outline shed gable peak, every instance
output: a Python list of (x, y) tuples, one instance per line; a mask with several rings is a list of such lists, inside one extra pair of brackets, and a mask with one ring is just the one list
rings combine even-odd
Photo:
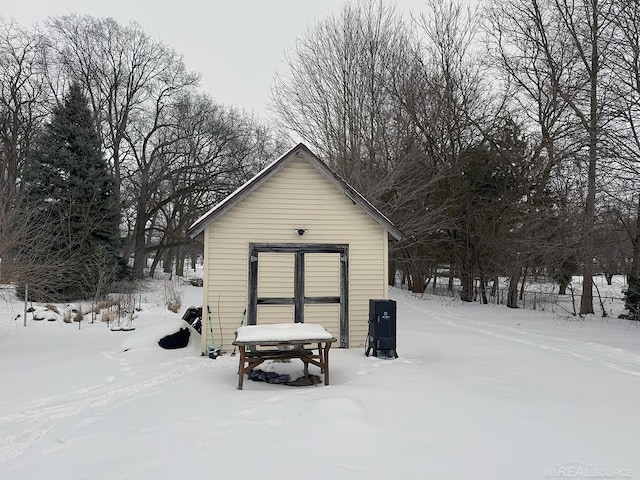
[(202, 234), (206, 228), (231, 209), (277, 173), (297, 159), (303, 159), (316, 169), (320, 174), (366, 213), (373, 220), (384, 228), (397, 240), (401, 239), (402, 235), (389, 220), (360, 194), (341, 178), (303, 144), (300, 143), (267, 166), (235, 191), (197, 220), (189, 229), (187, 233), (191, 238), (195, 238)]

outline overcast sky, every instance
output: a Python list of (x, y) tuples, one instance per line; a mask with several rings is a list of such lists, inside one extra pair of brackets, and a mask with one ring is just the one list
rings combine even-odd
[[(13, 18), (25, 27), (40, 23), (49, 16), (74, 13), (91, 15), (97, 17), (111, 17), (124, 24), (134, 20), (155, 38), (163, 41), (185, 56), (187, 69), (201, 73), (201, 88), (219, 102), (238, 107), (266, 118), (266, 104), (276, 71), (284, 71), (284, 51), (294, 48), (296, 38), (302, 37), (309, 26), (332, 11), (338, 10), (347, 0), (174, 0), (170, 2), (162, 0), (3, 0), (0, 15), (6, 18)], [(397, 0), (396, 4), (400, 10), (424, 11), (424, 0)]]

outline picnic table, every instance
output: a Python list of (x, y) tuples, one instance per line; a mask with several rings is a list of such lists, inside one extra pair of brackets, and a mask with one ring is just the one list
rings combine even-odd
[(304, 364), (304, 374), (308, 375), (308, 365), (311, 364), (319, 367), (324, 376), (324, 384), (329, 386), (329, 349), (336, 340), (322, 325), (303, 323), (280, 323), (276, 324), (240, 326), (236, 332), (236, 338), (232, 344), (239, 347), (238, 389), (242, 391), (244, 375), (248, 374), (266, 360), (292, 359), (299, 358)]

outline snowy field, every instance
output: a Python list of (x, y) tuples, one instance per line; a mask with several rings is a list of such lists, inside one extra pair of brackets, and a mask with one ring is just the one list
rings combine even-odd
[[(185, 306), (200, 304), (201, 288), (183, 286), (183, 308), (176, 314), (166, 311), (152, 294), (146, 294), (132, 332), (112, 332), (103, 324), (48, 322), (13, 320), (22, 308), (17, 302), (0, 306), (0, 480), (229, 478), (246, 479), (455, 479), (640, 478), (640, 325), (613, 318), (580, 320), (547, 311), (509, 310), (502, 306), (470, 304), (438, 297), (419, 299), (393, 288), (390, 296), (398, 302), (398, 360), (366, 358), (361, 349), (331, 351), (331, 386), (294, 387), (245, 381), (245, 390), (236, 390), (237, 357), (226, 354), (215, 360), (200, 356), (197, 339), (186, 349), (170, 351), (158, 348), (156, 339), (180, 325)], [(302, 374), (302, 362), (273, 366)]]

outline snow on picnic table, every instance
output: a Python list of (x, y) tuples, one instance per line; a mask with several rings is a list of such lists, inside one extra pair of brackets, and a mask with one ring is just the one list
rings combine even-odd
[(329, 340), (334, 337), (320, 324), (294, 323), (278, 323), (280, 324), (242, 326), (237, 329), (236, 343), (280, 342), (312, 340), (316, 341), (321, 340)]
[[(398, 360), (365, 357), (363, 349), (335, 349), (332, 354), (332, 386), (296, 387), (245, 381), (245, 390), (236, 391), (238, 358), (225, 354), (215, 360), (200, 356), (198, 341), (183, 350), (160, 350), (152, 332), (164, 332), (169, 324), (179, 325), (179, 316), (145, 303), (132, 332), (112, 332), (103, 325), (32, 322), (24, 329), (7, 316), (0, 320), (0, 478), (12, 480), (50, 479), (81, 480), (207, 478), (253, 478), (366, 479), (370, 478), (467, 479), (624, 478), (640, 478), (640, 330), (637, 323), (594, 317), (581, 321), (555, 314), (472, 304), (436, 297), (420, 299), (394, 289), (390, 294), (398, 303)], [(302, 361), (270, 365), (271, 369), (303, 373)], [(184, 293), (185, 302), (199, 303), (200, 288), (187, 286)]]

